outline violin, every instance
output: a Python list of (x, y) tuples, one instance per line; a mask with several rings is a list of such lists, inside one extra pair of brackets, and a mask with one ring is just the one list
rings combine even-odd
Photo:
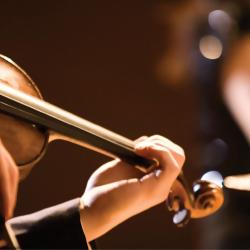
[[(105, 155), (112, 158), (119, 158), (132, 166), (137, 168), (145, 173), (152, 171), (158, 164), (155, 160), (145, 158), (134, 153), (134, 142), (129, 139), (86, 120), (47, 102), (43, 100), (41, 93), (36, 85), (24, 70), (7, 57), (0, 55), (0, 137), (15, 161), (20, 171), (20, 178), (23, 179), (28, 175), (34, 165), (43, 157), (50, 142), (56, 140), (64, 140), (81, 146)], [(178, 226), (182, 226), (186, 224), (190, 218), (201, 218), (210, 215), (219, 209), (224, 201), (222, 188), (217, 184), (210, 180), (205, 178), (195, 181), (190, 189), (182, 171), (171, 188), (167, 203), (169, 211), (173, 212), (173, 222)]]

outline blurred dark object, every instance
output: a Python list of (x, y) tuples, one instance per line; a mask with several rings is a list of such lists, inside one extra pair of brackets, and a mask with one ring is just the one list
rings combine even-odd
[[(215, 9), (207, 13), (197, 30), (196, 38), (196, 42), (193, 49), (194, 55), (193, 59), (196, 66), (196, 76), (194, 82), (198, 90), (200, 102), (200, 122), (199, 126), (201, 146), (200, 156), (200, 166), (207, 170), (217, 170), (225, 176), (246, 173), (250, 173), (250, 150), (246, 135), (244, 135), (238, 123), (231, 113), (222, 96), (224, 85), (222, 76), (224, 65), (226, 64), (232, 50), (233, 44), (237, 43), (245, 34), (250, 32), (250, 19), (249, 15), (250, 7), (248, 3), (244, 1), (217, 1), (217, 5)], [(203, 235), (200, 247), (205, 248), (223, 249), (226, 248), (250, 248), (250, 243), (249, 233), (248, 231), (250, 223), (250, 193), (245, 192), (243, 193), (231, 190), (226, 190), (225, 205), (215, 216), (204, 220)]]
[(227, 188), (238, 190), (246, 191), (250, 191), (250, 174), (245, 174), (241, 175), (227, 176), (224, 180), (224, 186)]
[[(198, 117), (196, 121), (197, 137), (192, 143), (196, 154), (191, 165), (195, 170), (199, 168), (201, 172), (205, 171), (216, 170), (220, 172), (225, 176), (250, 172), (250, 150), (247, 135), (230, 109), (223, 96), (224, 87), (223, 78), (225, 74), (225, 66), (229, 62), (235, 46), (249, 31), (249, 1), (204, 1), (192, 0), (190, 1), (172, 1), (164, 6), (161, 18), (166, 25), (167, 42), (166, 49), (159, 63), (157, 70), (159, 78), (166, 85), (178, 89), (191, 81), (195, 84), (189, 87), (194, 88), (197, 95), (197, 105)], [(209, 218), (204, 219), (200, 240), (199, 248), (237, 248), (242, 247), (249, 248), (250, 244), (248, 237), (249, 217), (249, 194), (230, 190), (226, 190), (226, 203), (221, 211)]]

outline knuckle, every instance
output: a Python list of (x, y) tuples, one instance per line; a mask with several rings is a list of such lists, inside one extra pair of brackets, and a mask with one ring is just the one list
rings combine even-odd
[(165, 140), (166, 140), (166, 138), (158, 134), (156, 134), (152, 136), (149, 138), (156, 140), (162, 140), (160, 141)]
[(185, 152), (183, 148), (179, 146), (178, 145), (180, 152), (180, 153), (183, 157), (184, 159), (185, 157)]
[(179, 161), (183, 164), (185, 162), (186, 158), (185, 152), (183, 148), (179, 146), (178, 147), (178, 152), (176, 152), (176, 154), (178, 157)]
[(181, 156), (181, 160), (183, 164), (186, 160), (186, 157), (185, 154)]

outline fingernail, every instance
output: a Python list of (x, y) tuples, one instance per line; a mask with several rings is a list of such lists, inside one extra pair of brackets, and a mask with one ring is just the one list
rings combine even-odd
[(158, 177), (161, 175), (162, 171), (161, 169), (156, 169), (155, 171), (154, 169), (155, 176)]

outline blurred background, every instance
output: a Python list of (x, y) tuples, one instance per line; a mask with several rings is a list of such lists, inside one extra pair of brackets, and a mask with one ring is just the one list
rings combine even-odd
[[(161, 134), (181, 145), (186, 151), (187, 161), (183, 169), (190, 184), (208, 170), (219, 170), (224, 176), (233, 174), (248, 173), (250, 168), (249, 150), (250, 132), (250, 35), (249, 1), (180, 0), (176, 1), (166, 0), (131, 0), (84, 1), (80, 0), (36, 1), (0, 1), (1, 11), (0, 22), (1, 28), (0, 53), (10, 57), (26, 71), (38, 85), (44, 97), (48, 101), (98, 124), (132, 139), (144, 135)], [(248, 229), (250, 223), (249, 208), (249, 196), (247, 192), (226, 191), (226, 200), (222, 210), (209, 218), (191, 221), (186, 227), (181, 229), (173, 225), (171, 215), (163, 204), (132, 218), (97, 240), (98, 247), (108, 249), (144, 249), (245, 248), (250, 248)], [(88, 150), (60, 141), (51, 144), (43, 159), (37, 165), (27, 179), (21, 183), (16, 211), (16, 215), (29, 213), (80, 196), (84, 191), (88, 178), (95, 169), (110, 159)]]

